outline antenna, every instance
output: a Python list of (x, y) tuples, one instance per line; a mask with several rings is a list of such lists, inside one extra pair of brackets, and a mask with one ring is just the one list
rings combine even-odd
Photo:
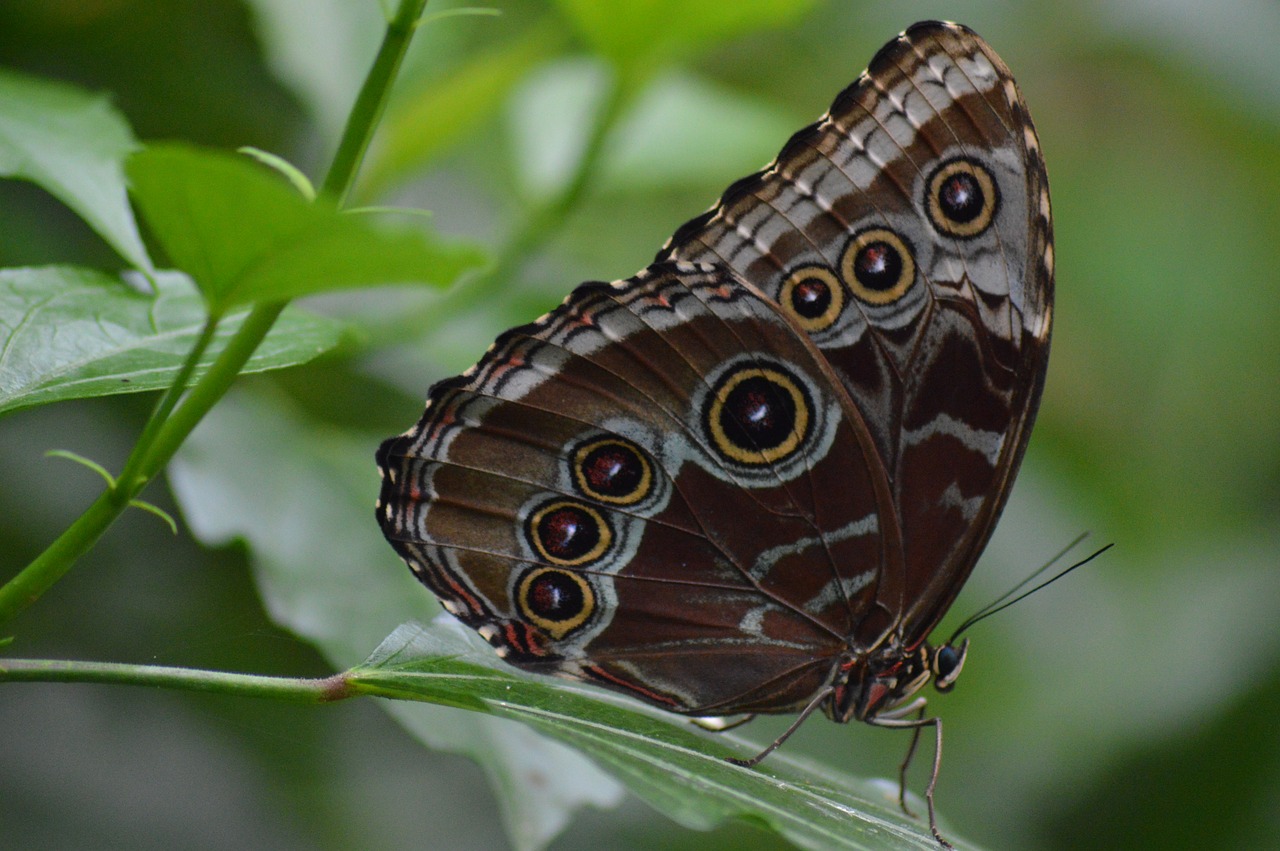
[(948, 645), (954, 644), (961, 634), (982, 620), (1018, 602), (1057, 581), (1078, 568), (1087, 564), (1115, 545), (1107, 544), (1081, 560), (1077, 561), (1048, 579), (1021, 593), (1018, 592), (1045, 572), (1088, 537), (1089, 532), (1084, 532), (1056, 554), (1051, 559), (1012, 588), (968, 618), (957, 628), (948, 641)]

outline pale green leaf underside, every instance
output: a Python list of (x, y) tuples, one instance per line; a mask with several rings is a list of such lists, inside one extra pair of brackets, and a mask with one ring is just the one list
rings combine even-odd
[(139, 146), (125, 120), (103, 96), (89, 93), (63, 83), (26, 77), (0, 68), (0, 176), (29, 180), (55, 196), (78, 214), (132, 266), (146, 271), (152, 268), (127, 199), (123, 160)]
[[(118, 278), (93, 270), (68, 265), (0, 270), (0, 413), (63, 400), (162, 389), (172, 381), (205, 322), (204, 305), (189, 280), (174, 272), (157, 274), (158, 295), (143, 294)], [(337, 321), (291, 309), (285, 312), (244, 369), (254, 373), (304, 363), (338, 343), (345, 327)], [(194, 376), (198, 379), (239, 326), (243, 313), (225, 318)]]

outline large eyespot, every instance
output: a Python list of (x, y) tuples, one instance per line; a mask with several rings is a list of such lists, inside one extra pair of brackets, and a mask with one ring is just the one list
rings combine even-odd
[(873, 305), (886, 305), (898, 300), (909, 290), (915, 280), (916, 268), (914, 257), (908, 243), (897, 234), (885, 228), (872, 228), (856, 234), (845, 247), (841, 260), (841, 272), (845, 281), (859, 299)]
[(771, 464), (795, 452), (808, 437), (812, 420), (812, 403), (799, 381), (780, 367), (758, 365), (749, 362), (723, 376), (714, 388), (704, 414), (704, 426), (714, 448), (734, 462), (756, 467)]
[(778, 301), (787, 313), (797, 320), (803, 329), (811, 333), (823, 331), (832, 326), (841, 314), (845, 304), (845, 292), (837, 276), (828, 268), (818, 265), (806, 265), (794, 269), (781, 284)]
[(620, 505), (634, 505), (650, 495), (654, 486), (653, 469), (646, 455), (635, 445), (617, 438), (608, 437), (588, 441), (580, 445), (572, 454), (572, 475), (578, 490), (587, 497), (606, 503)]
[(516, 588), (516, 603), (525, 618), (558, 640), (587, 622), (596, 607), (594, 592), (585, 578), (565, 570), (542, 567), (527, 572), (518, 582)]
[(583, 565), (598, 559), (607, 551), (613, 540), (612, 531), (601, 514), (596, 510), (580, 503), (563, 500), (555, 500), (544, 505), (530, 514), (526, 530), (529, 542), (538, 554), (553, 564), (569, 566)]
[(978, 161), (966, 158), (957, 158), (945, 162), (935, 169), (927, 184), (925, 203), (929, 218), (936, 229), (945, 234), (962, 239), (972, 238), (986, 231), (994, 220), (999, 203), (999, 190), (991, 172)]

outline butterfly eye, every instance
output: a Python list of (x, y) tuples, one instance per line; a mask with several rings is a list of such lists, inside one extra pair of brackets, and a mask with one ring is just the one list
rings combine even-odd
[(930, 220), (936, 229), (945, 234), (962, 239), (978, 236), (989, 228), (994, 219), (999, 203), (999, 194), (997, 185), (990, 171), (980, 163), (972, 159), (962, 158), (945, 162), (935, 170), (928, 183), (926, 205)]
[(557, 640), (583, 625), (590, 617), (595, 608), (595, 596), (589, 583), (582, 577), (567, 571), (551, 568), (537, 568), (524, 575), (518, 583), (516, 596), (520, 611), (528, 620), (548, 633)]
[(842, 254), (841, 269), (844, 279), (859, 299), (873, 305), (886, 305), (898, 300), (909, 290), (915, 279), (915, 261), (911, 250), (906, 241), (892, 231), (884, 228), (875, 228), (861, 231), (849, 243)]
[(761, 466), (776, 462), (794, 453), (808, 436), (812, 407), (808, 397), (794, 377), (778, 368), (745, 365), (726, 375), (718, 382), (705, 415), (705, 426), (714, 447), (731, 461), (752, 466)]
[(932, 658), (932, 667), (935, 679), (935, 687), (941, 692), (946, 692), (952, 689), (963, 667), (967, 651), (968, 642), (966, 638), (958, 647), (948, 644), (938, 648)]
[(537, 553), (550, 562), (561, 565), (576, 566), (596, 560), (606, 552), (612, 542), (612, 532), (600, 513), (586, 505), (560, 500), (546, 504), (530, 516), (526, 531), (530, 543)]
[(834, 324), (842, 312), (845, 302), (844, 289), (836, 275), (826, 267), (814, 265), (806, 265), (793, 270), (783, 282), (780, 289), (778, 301), (791, 316), (797, 320), (803, 329), (811, 333), (825, 330)]
[(602, 502), (619, 505), (632, 505), (641, 501), (652, 492), (654, 484), (652, 467), (645, 454), (632, 444), (611, 437), (586, 442), (573, 452), (573, 480), (584, 495)]

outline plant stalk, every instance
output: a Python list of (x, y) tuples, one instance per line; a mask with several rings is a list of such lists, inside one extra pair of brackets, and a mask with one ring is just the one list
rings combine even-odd
[(0, 659), (0, 682), (63, 682), (119, 684), (161, 687), (180, 690), (218, 693), (242, 697), (256, 697), (304, 703), (326, 703), (357, 696), (345, 673), (323, 678), (289, 678), (149, 665), (52, 660)]
[(329, 196), (340, 208), (345, 204), (377, 125), (385, 110), (392, 87), (427, 0), (402, 0), (396, 15), (388, 24), (381, 47), (357, 97), (332, 164), (321, 187), (321, 194)]
[[(143, 430), (115, 487), (109, 488), (47, 548), (0, 589), (0, 625), (11, 620), (61, 579), (76, 561), (88, 551), (175, 454), (188, 435), (230, 387), (239, 372), (272, 327), (287, 303), (256, 304), (210, 369), (178, 403), (181, 391), (213, 334), (217, 322), (210, 319), (179, 374)], [(349, 192), (410, 41), (427, 0), (402, 0), (396, 16), (389, 24), (386, 35), (350, 115), (337, 154), (324, 182), (324, 191), (341, 204)]]

